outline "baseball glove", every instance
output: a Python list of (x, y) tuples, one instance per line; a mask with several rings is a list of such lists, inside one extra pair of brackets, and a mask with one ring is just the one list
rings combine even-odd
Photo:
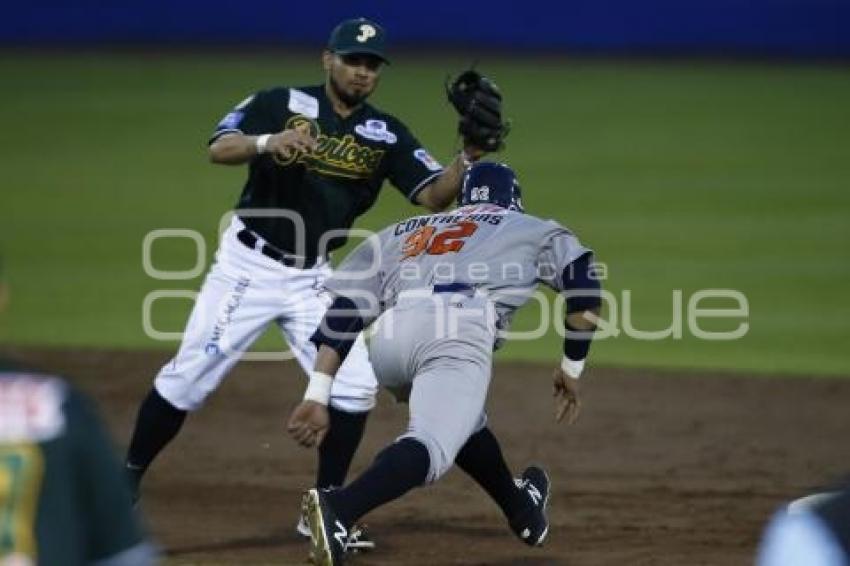
[(504, 139), (511, 128), (502, 118), (502, 95), (497, 86), (487, 77), (472, 68), (463, 72), (453, 79), (446, 82), (446, 90), (447, 98), (460, 115), (458, 130), (463, 139), (465, 147), (471, 145), (487, 152), (498, 151), (504, 147)]

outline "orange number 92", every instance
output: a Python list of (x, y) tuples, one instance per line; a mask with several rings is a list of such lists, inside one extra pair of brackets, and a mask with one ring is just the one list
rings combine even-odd
[(446, 253), (457, 253), (463, 248), (466, 238), (470, 237), (477, 229), (478, 225), (471, 221), (461, 221), (437, 233), (435, 226), (425, 226), (418, 229), (406, 238), (402, 250), (402, 261), (426, 252), (430, 255), (442, 255)]

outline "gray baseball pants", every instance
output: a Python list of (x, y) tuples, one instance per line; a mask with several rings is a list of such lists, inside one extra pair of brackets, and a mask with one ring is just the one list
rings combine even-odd
[(434, 482), (450, 469), (459, 451), (470, 437), (486, 425), (485, 403), (491, 376), (493, 347), (495, 336), (495, 311), (487, 296), (455, 293), (434, 293), (429, 289), (425, 292), (403, 292), (397, 304), (383, 315), (376, 326), (370, 344), (370, 357), (379, 385), (388, 388), (400, 400), (409, 402), (410, 417), (407, 432), (398, 438), (414, 438), (426, 446), (431, 462), (427, 482)]

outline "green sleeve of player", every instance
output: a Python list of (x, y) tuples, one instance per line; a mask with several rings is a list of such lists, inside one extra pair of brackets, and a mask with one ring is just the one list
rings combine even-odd
[(427, 183), (442, 172), (442, 167), (421, 144), (411, 132), (400, 122), (396, 121), (391, 127), (392, 131), (396, 133), (397, 139), (390, 156), (388, 177), (392, 184), (411, 202), (416, 202), (416, 195)]
[(132, 506), (131, 495), (112, 443), (94, 409), (85, 397), (71, 390), (65, 405), (68, 428), (68, 439), (70, 443), (80, 505), (82, 531), (85, 537), (87, 561), (113, 565), (126, 564), (154, 564), (153, 548), (146, 543), (139, 520)]
[(275, 133), (281, 130), (282, 124), (276, 119), (272, 109), (273, 100), (275, 96), (274, 91), (261, 91), (242, 101), (220, 120), (209, 140), (210, 144), (222, 135), (229, 133), (242, 133), (248, 135), (258, 135), (266, 133)]

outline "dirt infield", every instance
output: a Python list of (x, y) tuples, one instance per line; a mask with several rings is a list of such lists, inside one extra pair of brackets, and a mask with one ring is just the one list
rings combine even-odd
[[(496, 370), (489, 402), (490, 419), (512, 467), (517, 470), (534, 461), (544, 464), (553, 476), (552, 530), (545, 548), (529, 549), (512, 537), (494, 504), (463, 473), (453, 469), (443, 481), (375, 512), (367, 521), (380, 548), (375, 553), (353, 559), (352, 564), (502, 564), (591, 566), (598, 565), (718, 565), (751, 563), (759, 529), (779, 503), (850, 469), (849, 417), (850, 380), (772, 379), (702, 373), (677, 374), (635, 370), (593, 369), (586, 380), (584, 414), (572, 429), (553, 423), (548, 367), (501, 364)], [(302, 391), (300, 372), (293, 363), (242, 363), (204, 409), (190, 418), (179, 437), (153, 467), (144, 489), (143, 508), (155, 537), (168, 553), (168, 564), (304, 564), (306, 546), (293, 533), (301, 490), (312, 481), (315, 455), (285, 438), (283, 422)], [(69, 376), (98, 400), (119, 444), (126, 444), (138, 404), (167, 353), (29, 350), (12, 352), (16, 358)], [(374, 454), (404, 428), (407, 410), (382, 395), (355, 463), (355, 472), (368, 464)]]

